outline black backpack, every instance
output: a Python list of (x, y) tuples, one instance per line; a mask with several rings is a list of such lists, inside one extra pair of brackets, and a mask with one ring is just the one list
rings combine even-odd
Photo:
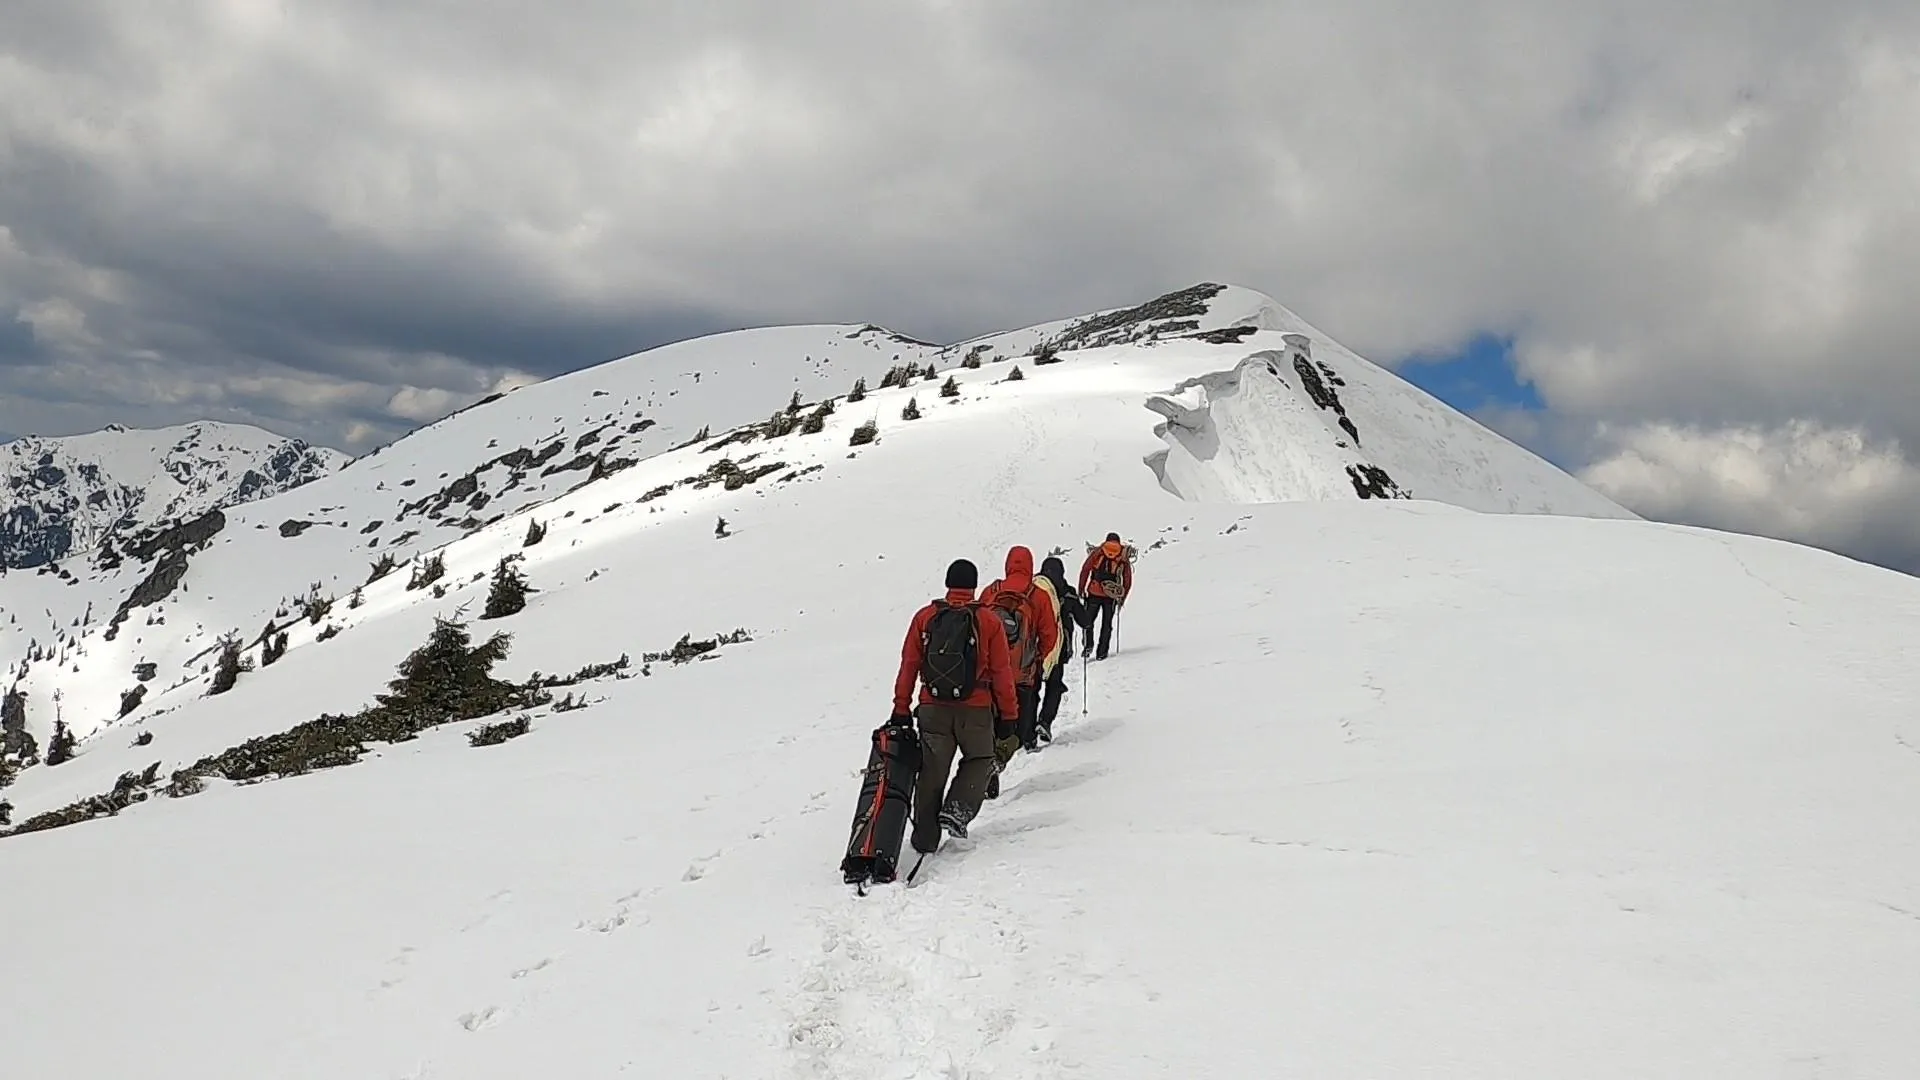
[(930, 697), (940, 702), (961, 702), (975, 690), (978, 658), (978, 621), (975, 605), (953, 605), (943, 601), (935, 601), (936, 612), (925, 627), (921, 639), (923, 658), (920, 677)]

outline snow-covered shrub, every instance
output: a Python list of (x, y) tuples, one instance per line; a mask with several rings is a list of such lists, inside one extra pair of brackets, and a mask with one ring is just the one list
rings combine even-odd
[(527, 532), (523, 542), (523, 547), (529, 547), (539, 543), (546, 537), (547, 527), (538, 520), (530, 520)]
[(330, 597), (323, 600), (316, 590), (304, 604), (303, 614), (309, 623), (316, 626), (330, 613), (335, 602), (334, 598)]
[(940, 388), (940, 396), (943, 398), (955, 398), (959, 396), (960, 389), (954, 376), (949, 376)]
[(1006, 382), (1022, 381), (1025, 377), (1020, 367), (1016, 364), (1005, 378)]
[(916, 397), (910, 397), (909, 401), (902, 411), (901, 415), (903, 420), (916, 420), (922, 415), (918, 406)]
[(426, 557), (416, 564), (407, 586), (407, 591), (414, 591), (437, 582), (445, 575), (444, 553), (438, 552)]
[(391, 552), (384, 553), (372, 564), (367, 584), (371, 584), (383, 578), (397, 568), (397, 562)]
[(795, 413), (787, 410), (779, 410), (772, 414), (762, 428), (765, 437), (770, 438), (783, 437), (792, 433), (800, 424), (800, 420)]
[(850, 438), (850, 445), (859, 446), (871, 443), (877, 438), (877, 421), (869, 420), (856, 427)]
[(261, 667), (270, 666), (278, 661), (285, 653), (288, 647), (288, 635), (284, 630), (274, 634), (271, 622), (268, 629), (268, 636), (263, 639), (261, 653)]
[(526, 717), (522, 716), (511, 719), (484, 725), (469, 733), (468, 738), (470, 746), (477, 747), (496, 745), (525, 734), (529, 731), (529, 722)]
[(158, 779), (159, 762), (154, 762), (142, 773), (124, 772), (108, 792), (82, 799), (63, 807), (30, 818), (7, 835), (18, 835), (74, 825), (97, 817), (112, 816), (134, 804), (148, 799)]
[(864, 376), (856, 379), (847, 399), (849, 403), (856, 403), (864, 400), (868, 392)]

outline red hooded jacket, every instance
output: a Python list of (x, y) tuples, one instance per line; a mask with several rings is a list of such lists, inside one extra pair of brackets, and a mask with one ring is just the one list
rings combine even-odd
[[(1003, 591), (1026, 594), (1028, 624), (1034, 629), (1037, 642), (1036, 661), (1033, 671), (1015, 671), (1015, 681), (1021, 685), (1035, 685), (1040, 677), (1039, 665), (1056, 650), (1061, 629), (1059, 613), (1050, 592), (1034, 586), (1034, 564), (1031, 551), (1023, 546), (1014, 546), (1007, 552), (1005, 577), (985, 587), (981, 592), (982, 604), (992, 604), (997, 594)], [(1019, 657), (1011, 657), (1011, 664), (1018, 665)], [(999, 635), (1004, 643), (1004, 632)]]
[[(960, 705), (968, 707), (995, 707), (1001, 717), (1012, 718), (1018, 716), (1019, 708), (1005, 634), (999, 618), (983, 608), (976, 609), (978, 648), (974, 691)], [(910, 625), (902, 650), (902, 658), (894, 689), (894, 714), (906, 715), (924, 660), (923, 634), (939, 608), (930, 602), (916, 614)], [(975, 602), (974, 592), (969, 589), (950, 589), (944, 599), (949, 606), (963, 606)], [(918, 700), (923, 704), (935, 703), (923, 686)]]

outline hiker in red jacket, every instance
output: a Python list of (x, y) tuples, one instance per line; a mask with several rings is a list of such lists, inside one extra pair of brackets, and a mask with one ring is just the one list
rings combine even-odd
[[(914, 617), (906, 635), (894, 691), (892, 723), (909, 723), (909, 705), (916, 682), (922, 685), (917, 712), (924, 760), (916, 788), (912, 848), (923, 854), (937, 849), (941, 827), (956, 837), (966, 837), (968, 824), (978, 814), (995, 767), (995, 734), (997, 717), (1017, 717), (1020, 707), (1002, 621), (974, 600), (978, 568), (963, 558), (950, 565), (946, 578), (947, 595), (924, 606)], [(947, 781), (957, 750), (961, 761), (950, 788)]]
[[(1081, 571), (1079, 584), (1086, 616), (1087, 640), (1083, 656), (1090, 654), (1097, 660), (1107, 659), (1116, 609), (1123, 606), (1133, 586), (1132, 551), (1120, 539), (1119, 534), (1110, 532), (1102, 544), (1090, 551)], [(1095, 620), (1100, 622), (1097, 647), (1092, 632)]]
[(1021, 746), (1033, 749), (1042, 683), (1057, 660), (1060, 632), (1058, 606), (1049, 587), (1036, 580), (1032, 552), (1024, 546), (1012, 546), (1007, 555), (1005, 576), (981, 591), (981, 603), (1001, 618), (1016, 683), (1018, 710), (1013, 716), (1003, 714), (995, 732), (996, 772), (988, 787), (987, 798), (998, 797), (998, 776)]

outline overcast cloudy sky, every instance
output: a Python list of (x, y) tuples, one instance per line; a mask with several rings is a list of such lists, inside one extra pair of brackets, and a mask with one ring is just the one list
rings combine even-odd
[(873, 321), (938, 340), (1134, 301), (1203, 279), (1267, 291), (1362, 354), (1398, 368), (1648, 515), (1785, 536), (1920, 570), (1920, 3), (1792, 0), (1378, 2), (1029, 0), (314, 0), (7, 0), (0, 4), (0, 430), (49, 434), (215, 416), (360, 451), (513, 379), (552, 374), (695, 333), (780, 321)]

